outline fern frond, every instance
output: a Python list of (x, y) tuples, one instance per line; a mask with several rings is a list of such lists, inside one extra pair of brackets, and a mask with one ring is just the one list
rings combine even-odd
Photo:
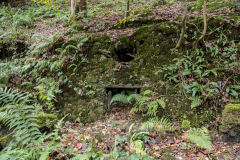
[(207, 128), (203, 127), (201, 128), (191, 128), (189, 132), (187, 133), (186, 138), (189, 139), (189, 140), (197, 145), (202, 148), (211, 150), (213, 149), (211, 145), (212, 143), (211, 144), (211, 139), (208, 131)]
[(120, 102), (126, 104), (128, 104), (129, 103), (128, 98), (128, 96), (124, 94), (117, 94), (113, 96), (110, 103), (111, 104), (114, 102)]
[(131, 141), (130, 144), (130, 151), (136, 153), (136, 154), (140, 154), (141, 156), (145, 156), (146, 154), (146, 150), (144, 146), (144, 142), (140, 140), (134, 140), (136, 141)]
[(130, 94), (127, 98), (127, 99), (129, 103), (133, 103), (135, 101), (139, 101), (140, 100), (140, 96), (138, 94), (132, 93), (134, 94)]
[(154, 131), (161, 132), (169, 131), (171, 132), (175, 130), (175, 128), (173, 124), (166, 118), (161, 118), (159, 121), (157, 118), (154, 118), (150, 119), (147, 121), (143, 123), (142, 124), (140, 128), (142, 130)]
[(0, 117), (5, 125), (9, 127), (9, 129), (13, 129), (13, 132), (15, 132), (14, 136), (13, 136), (18, 143), (25, 145), (36, 140), (41, 136), (41, 132), (39, 130), (39, 126), (37, 123), (37, 118), (35, 113), (35, 109), (34, 106), (20, 105), (15, 105), (10, 108), (8, 108), (5, 112), (1, 112)]
[(192, 101), (191, 103), (191, 107), (192, 109), (201, 105), (202, 103), (202, 99), (201, 101), (200, 97), (190, 97), (192, 98), (188, 98)]
[(7, 105), (22, 104), (28, 102), (26, 101), (30, 101), (28, 99), (28, 95), (24, 93), (18, 92), (10, 88), (4, 87), (6, 88), (0, 88), (0, 107), (3, 107)]

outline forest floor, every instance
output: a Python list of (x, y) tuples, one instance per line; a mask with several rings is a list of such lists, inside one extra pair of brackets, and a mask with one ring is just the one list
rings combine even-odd
[[(107, 153), (112, 152), (115, 147), (123, 148), (125, 152), (130, 151), (129, 140), (131, 133), (129, 133), (129, 128), (134, 122), (136, 127), (141, 123), (134, 114), (130, 113), (130, 108), (124, 108), (114, 107), (111, 112), (105, 114), (103, 119), (87, 124), (68, 122), (64, 122), (63, 128), (61, 130), (61, 148), (72, 148), (73, 154), (82, 153), (86, 153), (89, 145), (90, 141), (96, 144), (96, 151), (103, 151)], [(150, 132), (148, 135), (148, 139), (145, 143), (146, 153), (154, 158), (161, 159), (168, 157), (174, 157), (177, 159), (197, 160), (198, 159), (212, 159), (225, 160), (229, 159), (240, 160), (240, 143), (230, 143), (223, 141), (222, 136), (215, 131), (211, 131), (212, 144), (213, 150), (202, 149), (186, 139), (186, 132), (182, 132), (177, 129), (174, 133), (154, 132)], [(131, 13), (133, 19), (129, 22), (129, 26), (125, 26), (120, 23), (123, 19), (123, 9), (116, 10), (112, 5), (101, 6), (101, 10), (105, 13), (97, 16), (91, 16), (79, 20), (75, 23), (80, 26), (87, 28), (77, 34), (86, 35), (94, 33), (109, 35), (113, 42), (117, 40), (119, 36), (124, 35), (130, 36), (142, 25), (146, 25), (145, 22), (141, 22), (141, 20), (149, 20), (149, 23), (154, 23), (150, 20), (156, 21), (157, 23), (167, 21), (173, 21), (177, 23), (181, 23), (181, 18), (183, 11), (181, 2), (170, 5), (165, 5), (159, 8), (145, 9), (135, 5), (133, 10), (139, 14)], [(35, 22), (30, 34), (42, 34), (48, 36), (52, 36), (59, 32), (68, 32), (71, 26), (64, 27), (62, 23), (49, 18), (44, 19), (40, 19)], [(208, 13), (208, 17), (219, 15), (227, 16), (231, 12), (229, 7), (225, 7)], [(188, 13), (189, 19), (196, 18), (201, 16), (201, 11), (196, 11)], [(139, 26), (134, 26), (134, 23), (139, 23)], [(63, 155), (66, 153), (59, 153), (59, 156)], [(97, 6), (93, 9), (97, 12)], [(26, 30), (25, 25), (21, 29)], [(68, 35), (63, 38), (67, 39)], [(226, 18), (227, 21), (231, 19)], [(115, 143), (120, 141), (122, 143)], [(199, 30), (203, 30), (200, 27)], [(92, 4), (93, 6), (97, 4)]]
[[(84, 31), (77, 33), (83, 36), (94, 33), (103, 34), (107, 34), (111, 39), (114, 43), (121, 35), (125, 35), (129, 36), (133, 34), (140, 26), (148, 24), (152, 24), (166, 21), (170, 21), (181, 24), (181, 18), (178, 18), (183, 16), (183, 6), (182, 2), (178, 2), (173, 4), (161, 5), (161, 7), (153, 7), (150, 2), (145, 4), (137, 3), (131, 6), (131, 12), (129, 20), (124, 19), (124, 9), (118, 6), (118, 1), (110, 5), (102, 5), (98, 6), (98, 2), (93, 1), (91, 5), (96, 7), (89, 7), (89, 13), (88, 17), (78, 17), (75, 23), (77, 25), (84, 27)], [(52, 17), (40, 20), (35, 23), (35, 28), (33, 31), (34, 34), (44, 34), (48, 36), (52, 36), (57, 32), (65, 32), (71, 28), (67, 27), (64, 27), (61, 22), (56, 22), (52, 21)], [(207, 17), (223, 16), (226, 21), (231, 21), (232, 19), (228, 16), (233, 15), (237, 16), (240, 14), (232, 11), (231, 7), (226, 6), (222, 8), (207, 12)], [(194, 11), (188, 12), (189, 21), (193, 20), (197, 18), (202, 15), (202, 11), (197, 9)], [(193, 6), (193, 2), (188, 2), (188, 7)], [(95, 13), (96, 11), (96, 15), (91, 15), (91, 13)], [(199, 31), (201, 30), (199, 27)]]
[[(128, 131), (129, 127), (132, 123), (139, 124), (139, 121), (134, 119), (134, 115), (125, 110), (117, 108), (113, 108), (112, 113), (105, 114), (104, 119), (85, 125), (78, 123), (66, 123), (61, 131), (63, 139), (61, 141), (64, 148), (71, 147), (74, 153), (85, 153), (87, 149), (89, 138), (91, 141), (96, 143), (96, 150), (109, 152), (113, 150), (114, 143), (120, 139), (128, 139), (129, 135)], [(185, 137), (186, 133), (181, 133), (177, 132), (173, 133), (165, 133), (150, 132), (149, 140), (145, 144), (147, 154), (153, 156), (154, 158), (161, 159), (164, 157), (180, 159), (194, 160), (203, 159), (207, 160), (210, 159), (224, 160), (229, 159), (240, 160), (240, 143), (228, 143), (223, 141), (221, 136), (213, 131), (212, 135), (213, 142), (212, 144), (213, 150), (201, 149), (195, 145), (190, 143)], [(120, 143), (118, 147), (123, 147), (125, 151), (129, 151), (129, 145), (127, 141), (124, 143)]]

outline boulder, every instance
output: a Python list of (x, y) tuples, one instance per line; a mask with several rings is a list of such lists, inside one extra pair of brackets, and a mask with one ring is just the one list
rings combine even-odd
[(226, 105), (222, 113), (222, 125), (220, 127), (220, 132), (223, 133), (224, 137), (225, 140), (230, 141), (236, 142), (240, 142), (240, 104), (229, 104), (227, 105)]

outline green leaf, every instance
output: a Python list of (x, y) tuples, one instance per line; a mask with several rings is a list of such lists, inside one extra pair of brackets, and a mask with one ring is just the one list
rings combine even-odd
[(202, 103), (202, 101), (200, 97), (190, 97), (192, 98), (188, 98), (192, 101), (191, 103), (191, 107), (192, 109), (201, 105)]

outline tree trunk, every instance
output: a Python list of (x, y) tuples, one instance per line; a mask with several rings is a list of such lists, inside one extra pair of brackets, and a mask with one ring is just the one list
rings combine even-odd
[(207, 0), (204, 0), (203, 9), (203, 13), (204, 27), (202, 34), (199, 38), (195, 41), (193, 46), (195, 47), (193, 48), (197, 48), (199, 41), (200, 41), (205, 37), (207, 29), (207, 17), (206, 13), (207, 15), (206, 10)]
[(126, 7), (126, 9), (125, 18), (129, 17), (129, 13), (130, 5), (130, 0), (127, 0)]
[(85, 0), (80, 0), (79, 7), (79, 11), (84, 13), (84, 17), (87, 17), (87, 1)]
[(186, 25), (187, 11), (187, 4), (186, 0), (184, 2), (184, 14), (182, 22), (182, 27), (180, 37), (178, 42), (175, 48), (177, 49), (180, 48), (184, 40), (184, 36), (186, 31)]
[(76, 10), (77, 0), (71, 0), (71, 16), (75, 16), (76, 14)]

